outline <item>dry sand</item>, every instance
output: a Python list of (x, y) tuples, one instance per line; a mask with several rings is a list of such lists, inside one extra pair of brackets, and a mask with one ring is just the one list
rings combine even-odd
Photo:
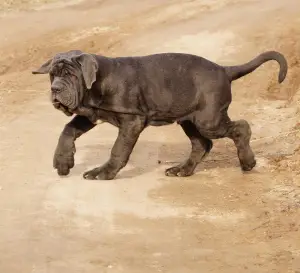
[[(300, 28), (300, 2), (296, 0), (282, 1), (266, 0), (184, 1), (138, 0), (116, 1), (84, 1), (64, 2), (63, 1), (2, 1), (0, 5), (0, 178), (0, 273), (74, 273), (79, 272), (146, 273), (150, 272), (185, 273), (213, 272), (300, 273), (300, 124)], [(195, 175), (188, 178), (169, 178), (164, 176), (164, 171), (170, 164), (157, 165), (157, 160), (181, 162), (189, 155), (190, 144), (180, 127), (175, 125), (147, 129), (142, 135), (126, 168), (112, 181), (84, 181), (82, 172), (106, 161), (118, 130), (107, 124), (102, 124), (77, 141), (76, 165), (68, 177), (60, 178), (52, 168), (52, 158), (58, 137), (64, 125), (69, 119), (52, 107), (49, 101), (49, 84), (47, 76), (33, 76), (30, 72), (56, 53), (70, 49), (76, 49), (113, 56), (137, 55), (169, 51), (195, 53), (222, 64), (242, 64), (265, 50), (278, 50), (285, 55), (289, 63), (288, 77), (281, 86), (277, 82), (278, 64), (271, 62), (233, 84), (233, 102), (230, 109), (231, 119), (247, 119), (251, 124), (253, 133), (252, 144), (258, 163), (255, 169), (246, 175), (241, 172), (233, 143), (225, 139), (214, 141), (214, 147), (208, 158), (199, 166)]]

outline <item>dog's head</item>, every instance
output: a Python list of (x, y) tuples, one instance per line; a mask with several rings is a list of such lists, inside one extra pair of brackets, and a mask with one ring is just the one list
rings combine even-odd
[(73, 111), (79, 106), (84, 96), (84, 92), (92, 87), (92, 85), (96, 80), (96, 75), (98, 68), (97, 62), (93, 55), (84, 53), (78, 50), (72, 50), (70, 51), (56, 54), (53, 58), (49, 60), (38, 69), (32, 72), (34, 74), (49, 74), (51, 83), (51, 99), (54, 107), (61, 110), (68, 115), (72, 115)]

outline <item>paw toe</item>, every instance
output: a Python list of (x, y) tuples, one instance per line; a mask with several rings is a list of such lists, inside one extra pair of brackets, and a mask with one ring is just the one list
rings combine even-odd
[(184, 177), (189, 176), (193, 173), (187, 171), (185, 168), (181, 167), (172, 167), (174, 168), (170, 168), (165, 171), (165, 175), (171, 177)]
[(57, 172), (59, 176), (66, 176), (70, 173), (70, 169), (58, 169)]
[(256, 165), (256, 161), (255, 159), (251, 161), (252, 162), (241, 164), (241, 166), (243, 171), (251, 171)]
[(87, 172), (83, 174), (83, 178), (87, 180), (95, 180), (96, 179), (95, 175), (91, 174), (91, 172)]
[(175, 167), (171, 168), (170, 168), (165, 171), (165, 175), (170, 177), (174, 177), (178, 175), (177, 174), (180, 170), (179, 168)]
[(56, 170), (57, 168), (58, 175), (63, 176), (67, 175), (70, 173), (70, 169), (74, 167), (74, 157), (72, 156), (70, 157), (56, 156), (53, 161), (53, 166)]

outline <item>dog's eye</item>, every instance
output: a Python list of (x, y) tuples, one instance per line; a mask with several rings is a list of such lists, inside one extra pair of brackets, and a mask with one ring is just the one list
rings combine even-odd
[(63, 78), (64, 77), (69, 75), (67, 74), (69, 74), (67, 70), (63, 70), (62, 73)]
[(55, 77), (57, 73), (57, 70), (55, 69), (51, 69), (49, 73), (50, 76)]

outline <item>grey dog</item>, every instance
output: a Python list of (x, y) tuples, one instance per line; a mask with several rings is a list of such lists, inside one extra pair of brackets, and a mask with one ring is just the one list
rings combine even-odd
[(76, 114), (74, 118), (65, 126), (60, 136), (54, 157), (54, 166), (57, 170), (59, 175), (67, 175), (74, 166), (75, 140), (95, 126), (98, 119), (118, 127), (119, 131), (108, 161), (103, 165), (84, 173), (84, 179), (114, 179), (117, 174), (127, 163), (141, 132), (148, 126), (161, 126), (176, 122), (180, 125), (191, 142), (192, 149), (189, 158), (181, 164), (167, 169), (164, 173), (168, 176), (189, 176), (193, 174), (196, 167), (213, 147), (212, 139), (228, 137), (233, 140), (237, 149), (237, 154), (243, 171), (250, 171), (256, 164), (255, 156), (250, 146), (251, 128), (246, 120), (231, 121), (228, 115), (228, 109), (232, 100), (231, 87), (231, 82), (253, 71), (268, 60), (276, 60), (280, 66), (280, 70), (278, 78), (279, 84), (285, 79), (288, 68), (287, 62), (283, 55), (275, 51), (264, 52), (249, 62), (238, 66), (222, 66), (201, 57), (189, 54), (175, 53), (163, 53), (144, 56), (111, 58), (94, 54), (90, 54), (77, 50), (73, 50), (56, 54), (32, 74), (49, 74), (51, 83), (51, 97), (54, 107), (62, 111), (69, 116)]

